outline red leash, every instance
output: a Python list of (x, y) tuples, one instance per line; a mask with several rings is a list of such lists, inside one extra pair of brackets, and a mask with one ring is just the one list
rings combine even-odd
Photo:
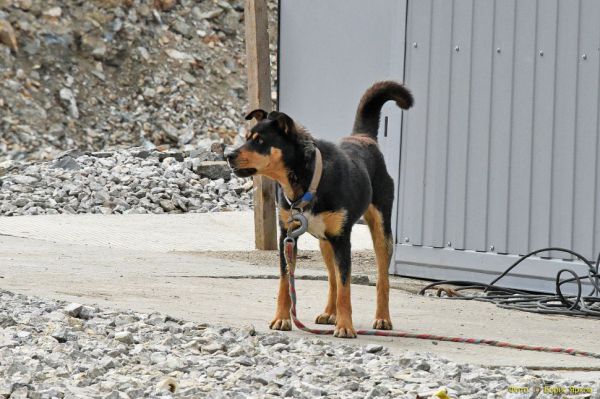
[[(540, 352), (559, 353), (600, 359), (600, 354), (568, 348), (532, 346), (485, 339), (452, 337), (446, 336), (398, 331), (372, 330), (368, 329), (366, 330), (356, 330), (357, 335), (367, 335), (393, 337), (399, 337), (452, 342), (474, 344), (482, 344), (491, 346), (509, 348)], [(292, 304), (290, 313), (293, 321), (298, 329), (314, 334), (325, 335), (332, 335), (334, 331), (329, 329), (315, 329), (307, 327), (297, 318), (297, 312), (296, 307), (297, 299), (295, 287), (295, 276), (294, 278), (296, 256), (294, 252), (295, 238), (288, 236), (284, 242), (284, 254), (288, 266), (289, 282), (289, 292)]]

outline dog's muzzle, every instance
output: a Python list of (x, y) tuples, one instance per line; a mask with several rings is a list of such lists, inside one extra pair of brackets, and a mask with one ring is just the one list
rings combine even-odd
[(234, 150), (228, 149), (224, 150), (224, 157), (232, 171), (239, 177), (249, 177), (253, 175), (257, 172), (255, 168), (242, 168), (242, 169), (237, 166), (237, 158), (239, 154), (239, 148)]

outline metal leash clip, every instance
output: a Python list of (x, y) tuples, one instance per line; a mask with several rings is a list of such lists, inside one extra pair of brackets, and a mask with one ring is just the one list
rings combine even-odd
[[(284, 247), (283, 249), (289, 275), (293, 275), (295, 267), (295, 255), (294, 251), (297, 238), (303, 234), (308, 230), (308, 221), (306, 217), (301, 213), (294, 213), (288, 221), (289, 225), (286, 238), (283, 240)], [(292, 229), (293, 222), (299, 222), (300, 226), (296, 229)]]
[[(308, 221), (306, 217), (301, 213), (294, 213), (288, 222), (290, 226), (287, 233), (287, 238), (295, 239), (305, 233), (308, 229)], [(292, 230), (291, 226), (294, 221), (300, 222), (300, 226), (297, 228)]]

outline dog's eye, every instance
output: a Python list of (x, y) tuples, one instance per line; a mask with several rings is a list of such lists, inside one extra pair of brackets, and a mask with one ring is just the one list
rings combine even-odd
[(258, 144), (260, 145), (264, 144), (264, 142), (262, 138), (258, 138), (257, 141)]

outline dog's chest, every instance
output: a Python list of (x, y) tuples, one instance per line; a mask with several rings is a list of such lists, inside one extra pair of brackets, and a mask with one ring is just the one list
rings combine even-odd
[(328, 237), (336, 236), (341, 234), (346, 224), (347, 212), (344, 208), (337, 211), (333, 211), (321, 212), (317, 214), (314, 214), (310, 212), (305, 213), (308, 223), (308, 232), (315, 237), (319, 239), (324, 239)]
[(308, 232), (316, 238), (320, 239), (324, 239), (326, 238), (325, 234), (327, 229), (324, 218), (322, 214), (315, 214), (308, 212), (303, 215), (307, 218), (308, 224)]
[[(316, 214), (309, 211), (302, 213), (308, 222), (308, 232), (315, 237), (319, 239), (324, 239), (341, 234), (346, 224), (347, 210), (343, 209), (333, 211), (327, 211), (316, 213)], [(289, 209), (280, 208), (279, 215), (282, 225), (286, 230), (290, 228), (291, 214)], [(296, 229), (300, 226), (299, 222), (293, 222), (292, 229)]]

